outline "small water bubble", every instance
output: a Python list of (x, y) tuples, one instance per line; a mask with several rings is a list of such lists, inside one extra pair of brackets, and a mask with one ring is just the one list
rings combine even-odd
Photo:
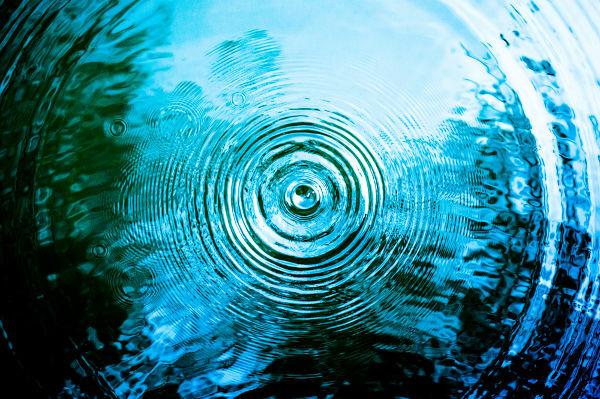
[(107, 248), (105, 244), (99, 243), (100, 244), (96, 244), (93, 246), (91, 251), (93, 256), (97, 258), (101, 258), (105, 257), (107, 253)]
[(118, 118), (113, 120), (110, 124), (109, 131), (112, 136), (120, 136), (124, 134), (127, 130), (127, 123), (122, 119)]
[(246, 101), (246, 97), (243, 93), (239, 92), (235, 92), (232, 96), (231, 101), (234, 106), (239, 106), (237, 107), (244, 105)]

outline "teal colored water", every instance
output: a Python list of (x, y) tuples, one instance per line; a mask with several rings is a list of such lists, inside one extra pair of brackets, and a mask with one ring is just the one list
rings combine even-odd
[(339, 398), (600, 398), (599, 302), (600, 216), (600, 45), (600, 6), (590, 1), (297, 1), (0, 1), (0, 89), (2, 280), (0, 343), (3, 361), (13, 371), (5, 378), (31, 397), (82, 398)]

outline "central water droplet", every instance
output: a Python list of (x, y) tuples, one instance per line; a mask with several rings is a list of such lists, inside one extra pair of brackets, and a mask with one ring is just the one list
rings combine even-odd
[(306, 184), (298, 184), (295, 188), (291, 190), (289, 201), (292, 211), (298, 214), (306, 215), (315, 211), (319, 205), (320, 201), (320, 197), (317, 191), (312, 187)]

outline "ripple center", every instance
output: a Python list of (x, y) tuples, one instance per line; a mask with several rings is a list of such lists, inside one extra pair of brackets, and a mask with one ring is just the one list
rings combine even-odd
[(292, 184), (287, 191), (286, 198), (286, 203), (292, 212), (299, 215), (307, 215), (315, 212), (315, 210), (319, 207), (321, 200), (320, 193), (310, 185), (305, 183), (300, 183), (298, 184)]

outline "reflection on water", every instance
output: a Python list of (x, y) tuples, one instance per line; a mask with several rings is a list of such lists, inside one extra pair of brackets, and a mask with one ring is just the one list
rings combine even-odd
[(178, 2), (34, 1), (2, 5), (0, 112), (2, 147), (2, 254), (9, 266), (3, 276), (2, 343), (13, 381), (27, 387), (28, 394), (55, 397), (169, 398), (230, 397), (598, 397), (598, 281), (600, 180), (599, 71), (592, 54), (600, 48), (600, 35), (593, 22), (600, 8), (586, 4), (541, 2), (375, 2), (366, 9), (362, 3), (276, 2), (231, 2), (216, 4), (183, 0)]

